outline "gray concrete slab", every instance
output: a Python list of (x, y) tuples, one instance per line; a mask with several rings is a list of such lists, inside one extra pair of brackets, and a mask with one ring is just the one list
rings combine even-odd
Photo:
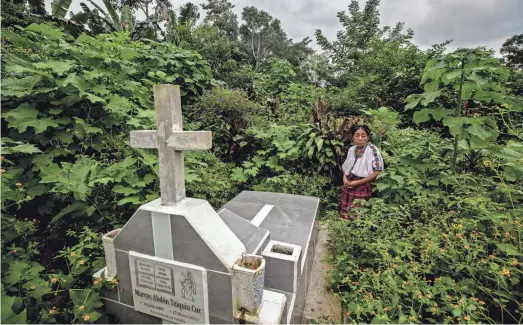
[(171, 215), (171, 227), (173, 251), (173, 259), (177, 261), (187, 263), (204, 267), (208, 269), (227, 273), (228, 271), (222, 263), (185, 218), (184, 216)]

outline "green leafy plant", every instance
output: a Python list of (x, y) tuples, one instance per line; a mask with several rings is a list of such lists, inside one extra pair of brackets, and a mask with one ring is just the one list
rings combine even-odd
[(505, 99), (504, 89), (499, 84), (507, 79), (509, 71), (487, 52), (480, 49), (473, 50), (460, 50), (441, 58), (434, 58), (427, 63), (421, 80), (425, 93), (410, 95), (406, 98), (407, 104), (404, 109), (413, 109), (419, 104), (425, 107), (434, 103), (441, 95), (456, 96), (453, 109), (443, 108), (425, 108), (414, 113), (413, 121), (418, 124), (432, 119), (442, 122), (444, 126), (448, 127), (450, 133), (454, 138), (453, 158), (452, 169), (457, 172), (457, 160), (459, 147), (469, 150), (479, 149), (496, 140), (499, 133), (495, 120), (488, 116), (482, 116), (481, 111), (473, 116), (467, 115), (463, 116), (463, 106), (468, 107), (469, 104), (480, 104), (503, 103)]

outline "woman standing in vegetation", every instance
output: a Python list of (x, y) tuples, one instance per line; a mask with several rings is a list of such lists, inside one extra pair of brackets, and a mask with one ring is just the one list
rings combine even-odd
[(340, 213), (340, 218), (348, 220), (353, 220), (354, 216), (348, 215), (349, 210), (356, 206), (353, 200), (364, 200), (369, 199), (372, 195), (372, 187), (371, 183), (384, 168), (383, 158), (377, 147), (369, 142), (371, 133), (369, 127), (365, 125), (356, 125), (351, 128), (351, 133), (354, 145), (349, 148), (346, 160), (342, 165), (343, 175), (343, 186)]

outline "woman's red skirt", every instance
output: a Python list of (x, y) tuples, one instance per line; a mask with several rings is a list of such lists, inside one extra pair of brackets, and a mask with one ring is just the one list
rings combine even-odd
[[(354, 203), (355, 200), (365, 200), (369, 199), (372, 195), (372, 186), (370, 182), (361, 185), (356, 187), (349, 188), (348, 186), (343, 186), (340, 211), (340, 216), (342, 219), (351, 220), (355, 217), (349, 216), (349, 212), (353, 207), (357, 207), (357, 204)], [(353, 181), (363, 179), (352, 174), (348, 176), (349, 180)]]

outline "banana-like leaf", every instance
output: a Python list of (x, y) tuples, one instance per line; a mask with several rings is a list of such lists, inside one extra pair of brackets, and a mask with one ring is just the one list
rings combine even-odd
[(73, 0), (54, 0), (51, 4), (52, 11), (52, 15), (57, 17), (64, 18), (65, 18), (66, 15), (71, 5), (72, 1)]
[(132, 31), (133, 29), (133, 21), (132, 12), (129, 6), (130, 5), (124, 5), (122, 8), (121, 16), (120, 21), (122, 28), (125, 26), (127, 26), (124, 28), (128, 31)]
[(109, 13), (109, 17), (110, 16), (113, 23), (113, 25), (118, 31), (122, 31), (122, 26), (120, 20), (116, 11), (111, 4), (109, 0), (103, 0), (103, 2), (106, 8)]
[(106, 12), (97, 4), (93, 1), (92, 0), (88, 0), (94, 7), (100, 11), (103, 15), (107, 17), (108, 16)]
[(80, 5), (81, 6), (83, 11), (89, 14), (93, 13), (92, 12), (90, 8), (83, 2), (81, 2)]

